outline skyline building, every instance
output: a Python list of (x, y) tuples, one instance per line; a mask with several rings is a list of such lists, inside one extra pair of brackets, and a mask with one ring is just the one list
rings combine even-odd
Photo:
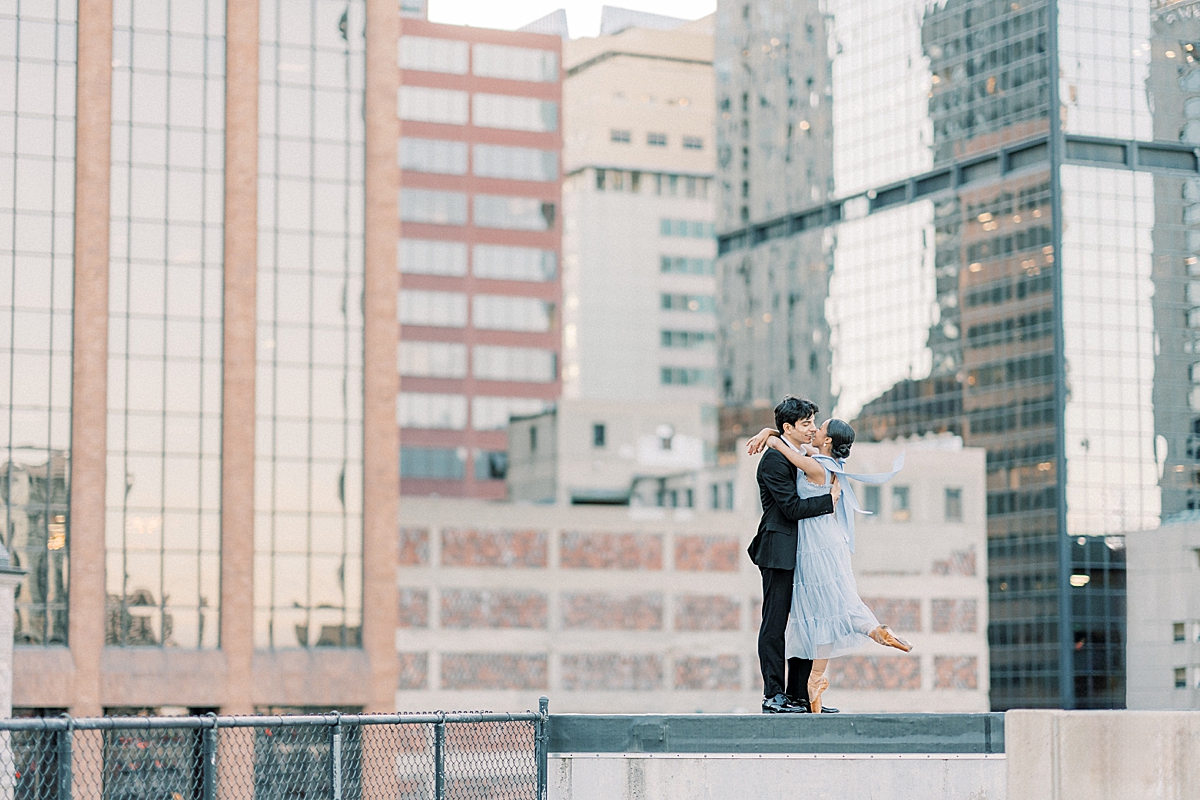
[(734, 408), (754, 407), (786, 391), (804, 391), (873, 440), (948, 431), (987, 449), (992, 707), (1112, 708), (1125, 706), (1125, 537), (1197, 505), (1200, 393), (1194, 390), (1200, 243), (1196, 146), (1200, 141), (1200, 74), (1194, 56), (1200, 25), (1181, 3), (1135, 8), (1098, 2), (849, 2), (720, 2), (716, 61), (721, 208), (719, 218), (722, 402)]
[(393, 709), (398, 669), (395, 647), (398, 445), (395, 421), (397, 322), (397, 4), (375, 0), (342, 2), (97, 0), (83, 3), (9, 3), (0, 8), (0, 222), (0, 358), (3, 542), (26, 575), (18, 590), (13, 685), (17, 713), (172, 707), (221, 708), (234, 713), (304, 706)]
[(712, 18), (675, 22), (672, 30), (632, 27), (641, 18), (607, 8), (605, 21), (620, 32), (564, 43), (564, 346), (563, 395), (568, 400), (694, 403), (704, 408), (705, 440), (716, 441), (715, 248), (713, 225), (715, 206), (712, 83)]
[(407, 495), (465, 496), (496, 499), (505, 497), (506, 429), (509, 416), (542, 412), (560, 395), (561, 121), (561, 37), (548, 34), (491, 30), (405, 19), (399, 50), (401, 72), (399, 161), (401, 170), (399, 263), (403, 278), (399, 309), (401, 335), (398, 366), (403, 386), (396, 410), (401, 432), (401, 491)]

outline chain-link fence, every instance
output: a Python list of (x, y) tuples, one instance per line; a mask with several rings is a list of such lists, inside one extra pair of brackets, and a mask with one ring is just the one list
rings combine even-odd
[(546, 800), (546, 702), (538, 712), (375, 715), (242, 716), (34, 718), (0, 720), (0, 800), (490, 800)]

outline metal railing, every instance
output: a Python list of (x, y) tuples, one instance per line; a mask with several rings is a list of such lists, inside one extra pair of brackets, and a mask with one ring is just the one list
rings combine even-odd
[(0, 800), (376, 800), (453, 800), (475, 798), (490, 800), (545, 800), (547, 781), (547, 700), (543, 698), (537, 713), (338, 714), (296, 716), (68, 717), (0, 719)]

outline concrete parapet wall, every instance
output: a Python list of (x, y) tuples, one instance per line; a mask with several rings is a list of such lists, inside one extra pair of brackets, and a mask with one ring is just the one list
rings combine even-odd
[(969, 754), (890, 755), (776, 754), (698, 754), (676, 755), (642, 754), (565, 754), (549, 758), (549, 800), (795, 800), (799, 798), (836, 798), (842, 800), (1005, 800), (1005, 756), (1001, 755)]
[(1008, 796), (1013, 800), (1189, 800), (1200, 795), (1200, 712), (1178, 711), (1085, 711), (1021, 710), (1005, 713)]

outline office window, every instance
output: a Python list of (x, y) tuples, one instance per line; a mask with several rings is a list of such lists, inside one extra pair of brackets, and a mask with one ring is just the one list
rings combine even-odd
[(437, 275), (457, 277), (465, 276), (467, 269), (467, 247), (465, 243), (403, 238), (399, 241), (398, 248), (399, 267), (402, 273)]
[(400, 470), (401, 478), (422, 479), (460, 480), (465, 476), (465, 451), (460, 448), (444, 448), (400, 447)]
[(612, 129), (610, 132), (610, 141), (616, 143), (631, 143), (631, 131), (625, 130)]
[(910, 501), (910, 488), (907, 486), (892, 486), (892, 518), (897, 521), (905, 521), (909, 520), (911, 516)]
[(720, 499), (720, 484), (712, 484), (710, 487), (710, 508), (713, 510), (718, 510), (721, 508)]
[(400, 140), (399, 155), (400, 169), (440, 174), (463, 175), (467, 173), (467, 144), (462, 142), (405, 137)]
[(461, 328), (467, 325), (467, 308), (466, 295), (462, 293), (416, 290), (401, 290), (398, 312), (400, 324)]
[(468, 59), (468, 43), (448, 39), (412, 36), (400, 37), (398, 63), (401, 68), (461, 75), (467, 73)]
[(481, 380), (532, 382), (548, 383), (555, 381), (557, 356), (555, 351), (533, 348), (476, 345), (473, 350), (472, 371), (474, 377)]
[(664, 147), (667, 145), (667, 137), (665, 133), (652, 132), (647, 134), (647, 143), (649, 146)]
[(476, 329), (546, 332), (552, 329), (553, 303), (534, 298), (515, 297), (479, 294), (472, 297), (472, 324)]
[[(715, 236), (715, 226), (711, 223), (699, 221), (660, 219), (660, 235), (666, 237), (711, 238)], [(677, 176), (667, 176), (673, 178)]]
[(556, 204), (535, 198), (488, 195), (475, 195), (474, 200), (474, 226), (479, 227), (513, 230), (545, 231), (553, 229), (556, 215)]
[(861, 503), (863, 510), (873, 515), (879, 515), (881, 507), (881, 488), (877, 485), (865, 485), (861, 487), (861, 494), (862, 498)]
[(705, 258), (696, 258), (677, 256), (660, 256), (660, 272), (670, 274), (685, 274), (707, 276), (715, 275), (715, 259)]
[(703, 138), (694, 136), (684, 136), (682, 142), (683, 148), (691, 150), (703, 150)]
[(476, 76), (532, 82), (556, 82), (559, 77), (557, 52), (547, 50), (480, 43), (472, 46), (473, 56), (472, 71)]
[(400, 219), (405, 222), (460, 226), (466, 224), (467, 218), (466, 193), (421, 189), (405, 189), (400, 190)]
[(472, 271), (476, 278), (539, 282), (552, 281), (556, 276), (557, 255), (554, 251), (535, 248), (494, 245), (476, 245), (473, 249)]
[(538, 440), (538, 430), (536, 426), (530, 426), (529, 435), (529, 448), (531, 453), (537, 452)]
[(426, 393), (400, 392), (397, 404), (397, 423), (404, 428), (461, 430), (466, 428), (467, 408), (467, 399), (462, 395)]
[(468, 121), (468, 93), (463, 91), (412, 86), (402, 86), (399, 90), (399, 117), (403, 120), (458, 125), (465, 125)]
[(1180, 642), (1186, 641), (1186, 624), (1182, 622), (1177, 622), (1173, 624), (1173, 641)]
[(511, 416), (528, 416), (540, 413), (548, 407), (549, 401), (533, 398), (516, 398), (485, 396), (475, 396), (471, 402), (471, 426), (475, 431), (506, 429)]
[(662, 310), (691, 312), (696, 313), (715, 313), (715, 297), (710, 295), (696, 295), (672, 293), (662, 293), (660, 297), (660, 303)]
[(945, 490), (945, 517), (946, 521), (960, 521), (963, 519), (962, 496), (962, 489), (955, 487), (947, 487)]
[(554, 151), (523, 147), (483, 144), (475, 144), (473, 150), (473, 171), (476, 176), (506, 179), (537, 181), (556, 181), (558, 177), (558, 154)]
[(1187, 668), (1185, 667), (1174, 668), (1174, 688), (1187, 688)]
[(534, 98), (477, 93), (472, 97), (472, 124), (478, 127), (484, 127), (535, 132), (553, 132), (558, 130), (558, 104), (553, 101), (547, 101)]
[(664, 330), (660, 333), (662, 347), (679, 348), (695, 348), (713, 344), (715, 340), (715, 333), (708, 331), (698, 331)]
[(592, 427), (592, 439), (593, 447), (602, 448), (606, 446), (606, 425), (603, 423), (595, 423)]
[(507, 474), (508, 456), (506, 451), (494, 451), (474, 450), (474, 472), (476, 480), (504, 480)]
[(734, 483), (730, 481), (726, 483), (725, 504), (725, 508), (729, 511), (734, 509), (735, 496), (734, 491)]
[(467, 352), (466, 345), (457, 343), (433, 342), (402, 340), (398, 349), (398, 366), (401, 376), (443, 378), (462, 378), (466, 376)]
[(662, 367), (660, 371), (660, 381), (662, 385), (693, 386), (715, 386), (715, 370), (709, 369)]

